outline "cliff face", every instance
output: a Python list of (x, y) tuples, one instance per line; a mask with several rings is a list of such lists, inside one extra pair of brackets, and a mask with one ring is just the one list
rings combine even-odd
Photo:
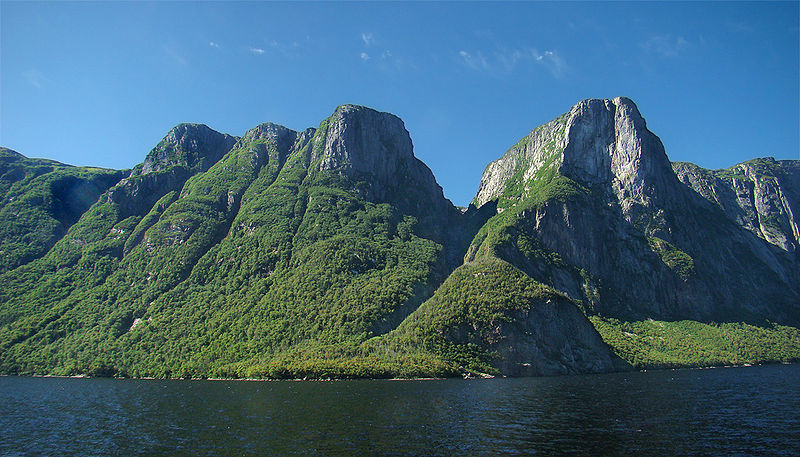
[(800, 246), (800, 230), (798, 226), (798, 216), (800, 212), (800, 161), (785, 160), (777, 161), (771, 158), (752, 160), (724, 170), (707, 170), (690, 163), (676, 162), (671, 165), (681, 181), (721, 209), (729, 219), (770, 243), (790, 253), (797, 253)]
[[(610, 100), (589, 100), (579, 103), (566, 114), (532, 132), (486, 169), (475, 202), (496, 201), (501, 214), (490, 220), (484, 232), (474, 241), (466, 260), (486, 255), (497, 255), (575, 299), (594, 312), (617, 317), (709, 320), (746, 319), (767, 319), (798, 322), (797, 259), (743, 230), (720, 210), (681, 183), (673, 171), (659, 139), (649, 130), (635, 105), (626, 98)], [(791, 233), (788, 215), (792, 206), (777, 188), (764, 188), (764, 195), (771, 195), (783, 210), (785, 233)], [(761, 206), (770, 206), (767, 196)]]
[(194, 172), (202, 172), (208, 169), (228, 152), (237, 140), (235, 137), (217, 132), (202, 124), (191, 124), (186, 123), (178, 125), (169, 131), (161, 141), (147, 156), (141, 166), (136, 168), (134, 172), (135, 175), (143, 175), (151, 172), (165, 170), (171, 167), (178, 166)]
[(479, 206), (486, 202), (502, 198), (503, 193), (517, 173), (526, 185), (521, 196), (513, 196), (518, 199), (528, 197), (531, 182), (546, 171), (555, 172), (588, 187), (599, 185), (612, 192), (618, 202), (628, 211), (634, 204), (651, 205), (652, 199), (667, 198), (676, 182), (660, 140), (647, 127), (635, 104), (628, 98), (618, 98), (611, 100), (586, 100), (575, 105), (569, 112), (534, 130), (508, 151), (505, 155), (488, 166), (482, 177), (479, 189), (474, 201)]
[(123, 218), (148, 212), (153, 205), (167, 193), (180, 190), (188, 179), (195, 174), (205, 172), (233, 147), (236, 138), (213, 130), (204, 125), (196, 124), (179, 124), (170, 131), (146, 157), (143, 163), (135, 167), (129, 176), (112, 189), (106, 197), (109, 202), (119, 206)]

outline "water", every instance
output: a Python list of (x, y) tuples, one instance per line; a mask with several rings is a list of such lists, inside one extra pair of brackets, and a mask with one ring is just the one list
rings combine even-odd
[(0, 455), (400, 455), (800, 455), (800, 365), (776, 365), (763, 367), (687, 370), (540, 378), (472, 380), (295, 382), (197, 381), (30, 378), (0, 377)]

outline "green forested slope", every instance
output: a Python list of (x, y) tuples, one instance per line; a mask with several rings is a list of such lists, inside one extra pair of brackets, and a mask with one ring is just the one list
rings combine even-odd
[(569, 298), (542, 284), (503, 260), (488, 256), (465, 264), (454, 271), (432, 297), (380, 343), (390, 350), (399, 352), (411, 348), (420, 348), (465, 368), (470, 371), (512, 375), (545, 375), (585, 372), (609, 371), (623, 367), (609, 353), (606, 346), (586, 318)]
[[(125, 217), (125, 204), (115, 204), (113, 196), (97, 203), (46, 258), (2, 278), (5, 292), (0, 333), (3, 372), (71, 374), (97, 372), (144, 376), (243, 376), (259, 374), (259, 367), (270, 367), (260, 375), (293, 374), (272, 362), (288, 351), (313, 353), (323, 347), (332, 347), (340, 356), (356, 357), (355, 347), (380, 330), (380, 322), (408, 302), (410, 313), (447, 273), (448, 261), (443, 244), (449, 235), (457, 242), (465, 237), (457, 230), (446, 236), (444, 227), (460, 214), (453, 207), (432, 217), (411, 207), (403, 186), (383, 192), (382, 201), (367, 201), (361, 189), (374, 185), (367, 176), (322, 168), (328, 132), (326, 120), (319, 130), (296, 133), (276, 125), (262, 125), (245, 135), (222, 159), (175, 190), (161, 189), (163, 196), (148, 211)], [(165, 170), (155, 170), (139, 176), (143, 180)], [(449, 205), (439, 193), (439, 207)]]
[(89, 167), (76, 167), (42, 159), (29, 159), (9, 149), (0, 148), (0, 274), (44, 255), (67, 230), (98, 198), (105, 191), (125, 176), (127, 172)]
[(776, 324), (757, 326), (741, 322), (719, 323), (704, 323), (693, 321), (646, 321), (628, 322), (594, 316), (590, 319), (604, 339), (620, 357), (637, 369), (718, 366), (800, 361), (800, 329)]

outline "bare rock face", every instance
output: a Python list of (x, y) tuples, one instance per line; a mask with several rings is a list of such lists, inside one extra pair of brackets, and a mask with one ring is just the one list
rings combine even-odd
[(671, 164), (680, 180), (705, 198), (719, 207), (734, 222), (770, 243), (790, 253), (800, 253), (800, 160), (785, 160), (777, 161), (771, 158), (752, 160), (724, 170), (707, 170), (690, 163), (678, 162)]
[(345, 105), (338, 107), (329, 120), (320, 166), (321, 170), (341, 170), (351, 174), (368, 173), (385, 182), (397, 172), (400, 163), (413, 159), (411, 139), (402, 122), (399, 118), (388, 113), (382, 113), (368, 108), (351, 105)]
[[(714, 320), (739, 319), (796, 322), (800, 319), (800, 297), (797, 250), (797, 165), (787, 165), (768, 176), (749, 165), (739, 165), (724, 178), (688, 165), (677, 165), (679, 181), (658, 137), (650, 131), (634, 103), (626, 98), (581, 101), (568, 112), (533, 131), (485, 170), (475, 203), (497, 202), (499, 211), (514, 213), (492, 229), (503, 235), (486, 237), (496, 245), (479, 249), (472, 245), (467, 260), (482, 252), (493, 252), (540, 281), (562, 291), (594, 312), (625, 318), (647, 318)], [(571, 192), (559, 193), (557, 184), (570, 183)]]
[(483, 222), (487, 217), (474, 211), (463, 216), (445, 197), (431, 170), (421, 161), (414, 156), (411, 138), (401, 119), (392, 114), (354, 105), (342, 105), (320, 127), (321, 135), (316, 135), (311, 158), (312, 172), (337, 175), (348, 180), (367, 201), (392, 204), (402, 212), (416, 217), (421, 234), (445, 245), (447, 262), (453, 268), (462, 261), (464, 250), (477, 229), (474, 225), (479, 218)]
[(365, 107), (350, 105), (345, 105), (338, 108), (327, 121), (324, 144), (317, 146), (311, 160), (319, 163), (318, 169), (322, 171), (331, 171), (347, 177), (353, 182), (362, 183), (361, 189), (368, 200), (379, 202), (386, 202), (396, 198), (399, 190), (407, 191), (412, 190), (427, 202), (441, 207), (445, 201), (442, 190), (428, 167), (414, 156), (412, 141), (401, 119), (391, 114), (379, 112)]
[(477, 206), (499, 197), (505, 188), (506, 183), (514, 173), (524, 170), (524, 180), (532, 178), (544, 168), (554, 168), (559, 173), (584, 185), (609, 184), (620, 202), (629, 207), (633, 202), (646, 204), (662, 190), (674, 184), (674, 176), (668, 172), (670, 165), (659, 138), (647, 129), (646, 123), (635, 104), (629, 98), (619, 97), (612, 100), (591, 99), (578, 103), (567, 113), (536, 129), (511, 149), (501, 158), (491, 163), (482, 176), (480, 187), (474, 201)]
[(531, 310), (518, 312), (514, 323), (510, 324), (500, 323), (496, 333), (503, 336), (491, 348), (499, 354), (498, 368), (505, 376), (545, 376), (587, 373), (600, 373), (626, 369), (625, 364), (620, 362), (611, 352), (600, 336), (577, 307), (566, 299), (550, 299)]

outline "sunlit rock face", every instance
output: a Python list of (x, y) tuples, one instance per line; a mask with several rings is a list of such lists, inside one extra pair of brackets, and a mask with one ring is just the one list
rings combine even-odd
[[(567, 293), (593, 310), (629, 318), (655, 317), (673, 319), (725, 320), (734, 317), (753, 320), (765, 318), (795, 322), (800, 318), (800, 300), (797, 247), (798, 161), (769, 162), (774, 166), (743, 164), (726, 171), (710, 172), (688, 164), (670, 164), (660, 139), (650, 131), (633, 100), (623, 98), (582, 100), (563, 115), (534, 130), (485, 169), (474, 203), (479, 206), (491, 201), (498, 203), (498, 211), (515, 213), (511, 240), (498, 245), (494, 250), (541, 281)], [(534, 241), (534, 251), (519, 248), (519, 231)], [(560, 196), (557, 188), (567, 182), (574, 191), (569, 197)], [(479, 252), (473, 243), (472, 255)]]

